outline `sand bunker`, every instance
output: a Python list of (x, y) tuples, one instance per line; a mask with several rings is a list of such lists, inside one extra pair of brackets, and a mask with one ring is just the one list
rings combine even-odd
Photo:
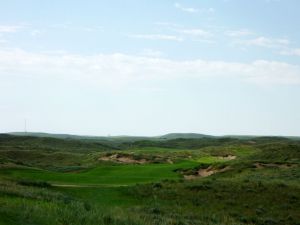
[(221, 169), (217, 169), (212, 167), (211, 165), (210, 167), (209, 167), (205, 169), (200, 169), (196, 172), (198, 173), (194, 175), (184, 175), (184, 178), (188, 180), (195, 179), (201, 177), (207, 177), (212, 175), (216, 173), (224, 172), (230, 169), (230, 167), (228, 166)]
[(232, 160), (236, 159), (236, 156), (232, 155), (228, 155), (223, 157), (218, 157), (219, 159), (226, 160)]
[(297, 165), (291, 164), (283, 164), (267, 163), (256, 163), (254, 164), (257, 169), (270, 168), (277, 168), (286, 169), (295, 167)]
[(133, 156), (129, 155), (113, 154), (114, 155), (104, 156), (99, 158), (99, 160), (104, 161), (112, 161), (121, 163), (132, 164), (144, 164), (148, 162), (146, 159), (134, 159)]

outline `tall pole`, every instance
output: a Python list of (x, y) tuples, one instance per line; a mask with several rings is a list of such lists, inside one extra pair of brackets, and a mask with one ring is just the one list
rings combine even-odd
[(24, 132), (27, 133), (27, 121), (28, 120), (24, 119)]

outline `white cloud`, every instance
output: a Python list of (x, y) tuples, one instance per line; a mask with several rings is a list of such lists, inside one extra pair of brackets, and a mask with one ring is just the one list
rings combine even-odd
[(240, 40), (239, 43), (242, 44), (252, 46), (264, 47), (269, 48), (279, 48), (288, 46), (290, 43), (291, 42), (287, 39), (279, 39), (269, 38), (261, 36), (262, 37), (257, 37), (253, 39), (244, 40)]
[(242, 29), (238, 30), (229, 30), (225, 32), (225, 35), (232, 37), (242, 37), (249, 36), (255, 34), (251, 31), (246, 29)]
[(265, 0), (265, 2), (269, 3), (276, 2), (280, 2), (282, 0)]
[(46, 54), (61, 55), (65, 55), (69, 53), (65, 50), (47, 50), (49, 51), (44, 51), (40, 53)]
[(71, 22), (64, 22), (66, 23), (62, 23), (54, 24), (50, 25), (51, 28), (60, 29), (71, 29), (69, 28), (73, 25), (72, 24)]
[(55, 29), (59, 29), (71, 31), (89, 32), (103, 31), (104, 27), (102, 26), (89, 26), (91, 25), (82, 26), (76, 25), (70, 22), (64, 22), (66, 23), (53, 24), (48, 27)]
[[(0, 44), (4, 44), (9, 42), (8, 41), (4, 39), (0, 39)], [(1, 36), (0, 35), (0, 37), (1, 37)]]
[(297, 49), (292, 49), (284, 50), (280, 52), (282, 55), (296, 56), (300, 56), (300, 48), (295, 48)]
[(175, 41), (183, 41), (183, 39), (184, 38), (173, 35), (157, 34), (131, 34), (129, 35), (128, 36), (128, 37), (140, 39), (156, 40), (160, 40)]
[(186, 36), (190, 37), (194, 37), (208, 39), (213, 37), (214, 36), (213, 32), (209, 30), (205, 30), (200, 28), (189, 28), (183, 25), (173, 23), (165, 22), (157, 22), (156, 25), (162, 26), (170, 31), (175, 32), (181, 35), (182, 36), (178, 38), (181, 38)]
[(157, 58), (163, 57), (166, 55), (162, 52), (157, 50), (151, 49), (145, 49), (139, 54), (143, 56)]
[(35, 29), (30, 32), (31, 36), (36, 37), (38, 37), (42, 35), (43, 33), (43, 31)]
[(169, 27), (173, 28), (172, 27), (174, 28), (175, 27), (182, 27), (180, 24), (168, 22), (156, 22), (153, 24), (161, 26)]
[(210, 38), (214, 35), (211, 32), (200, 29), (183, 29), (181, 30), (176, 30), (180, 33), (187, 35), (195, 36), (196, 37), (206, 38)]
[(200, 9), (192, 7), (187, 7), (183, 6), (179, 3), (175, 3), (174, 6), (176, 8), (184, 12), (191, 13), (214, 13), (215, 11), (215, 9), (213, 8), (202, 8)]
[(179, 9), (185, 12), (191, 13), (195, 13), (199, 12), (199, 10), (195, 8), (189, 7), (184, 7), (180, 4), (178, 3), (176, 3), (174, 4), (175, 8)]
[(112, 88), (125, 86), (130, 83), (153, 80), (169, 80), (215, 78), (232, 79), (236, 79), (259, 84), (287, 84), (300, 85), (300, 66), (276, 61), (268, 61), (258, 60), (251, 63), (237, 63), (221, 61), (195, 60), (180, 61), (162, 58), (137, 56), (122, 54), (75, 55), (66, 53), (58, 54), (33, 53), (18, 49), (0, 50), (0, 83), (22, 79), (33, 80), (39, 79), (44, 82), (50, 79), (57, 80), (67, 80), (70, 82), (76, 82), (85, 83), (101, 87)]
[(20, 29), (24, 28), (23, 26), (15, 25), (0, 25), (0, 33), (15, 33), (19, 31)]

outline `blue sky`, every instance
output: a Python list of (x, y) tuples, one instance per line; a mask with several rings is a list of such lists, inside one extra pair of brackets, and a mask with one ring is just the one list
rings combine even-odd
[(194, 132), (218, 135), (229, 134), (285, 135), (300, 135), (300, 43), (299, 14), (300, 4), (299, 0), (262, 0), (244, 1), (240, 0), (156, 1), (136, 0), (120, 1), (73, 1), (43, 1), (31, 0), (21, 1), (1, 1), (0, 15), (0, 132), (20, 131), (24, 130), (24, 118), (29, 131), (98, 135), (157, 135), (172, 132)]

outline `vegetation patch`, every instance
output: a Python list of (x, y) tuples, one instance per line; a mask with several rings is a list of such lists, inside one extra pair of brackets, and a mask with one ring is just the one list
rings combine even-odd
[(80, 225), (109, 224), (122, 225), (176, 225), (190, 224), (227, 225), (298, 225), (300, 220), (300, 159), (300, 141), (283, 138), (249, 138), (245, 139), (204, 137), (200, 139), (164, 139), (148, 140), (123, 138), (116, 140), (103, 140), (59, 139), (44, 137), (12, 137), (8, 135), (0, 135), (0, 225), (55, 225), (59, 224)]

